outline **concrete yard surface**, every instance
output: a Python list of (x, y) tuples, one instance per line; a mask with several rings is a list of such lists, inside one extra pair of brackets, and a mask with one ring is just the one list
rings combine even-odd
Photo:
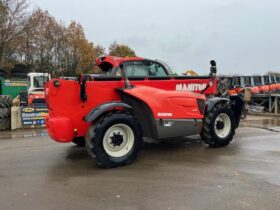
[(128, 166), (109, 170), (99, 168), (83, 148), (78, 147), (73, 144), (60, 144), (53, 141), (47, 136), (45, 130), (28, 130), (12, 132), (0, 132), (0, 210), (53, 210), (120, 209), (206, 209), (224, 210), (229, 209), (263, 209), (276, 210), (280, 209), (280, 118), (249, 116), (247, 120), (242, 122), (232, 143), (227, 147), (215, 149), (208, 148), (197, 136), (158, 143), (145, 143), (136, 162)]

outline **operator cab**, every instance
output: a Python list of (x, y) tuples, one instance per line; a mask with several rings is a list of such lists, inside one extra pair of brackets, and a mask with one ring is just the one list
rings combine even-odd
[(165, 77), (171, 75), (172, 73), (168, 67), (159, 61), (150, 60), (141, 58), (140, 57), (124, 58), (111, 56), (108, 56), (104, 57), (96, 58), (95, 63), (102, 71), (106, 73), (106, 76), (117, 77), (121, 77), (121, 65), (123, 66), (125, 70), (128, 77)]
[(49, 74), (47, 73), (37, 73), (33, 72), (35, 73), (28, 73), (28, 82), (29, 84), (28, 93), (42, 91), (44, 91), (44, 83), (48, 82), (51, 78)]

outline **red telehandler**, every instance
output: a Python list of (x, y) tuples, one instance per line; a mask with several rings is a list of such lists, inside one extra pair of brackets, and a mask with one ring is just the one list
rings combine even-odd
[(123, 58), (107, 56), (96, 59), (96, 64), (107, 74), (103, 76), (80, 75), (76, 80), (53, 79), (46, 84), (45, 89), (46, 98), (49, 114), (46, 118), (46, 124), (49, 134), (55, 141), (67, 143), (72, 142), (82, 146), (85, 142), (89, 154), (95, 158), (99, 166), (109, 168), (127, 165), (135, 160), (141, 147), (144, 138), (163, 139), (199, 134), (209, 147), (220, 147), (228, 145), (232, 140), (239, 123), (244, 103), (240, 97), (234, 96), (227, 98), (215, 97), (217, 85), (216, 74), (216, 61), (211, 61), (211, 72), (209, 76), (202, 77), (182, 76), (174, 76), (166, 65), (159, 61), (140, 58)]

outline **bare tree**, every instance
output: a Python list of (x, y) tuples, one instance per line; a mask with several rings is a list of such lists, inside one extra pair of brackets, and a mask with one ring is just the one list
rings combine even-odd
[[(91, 73), (100, 71), (94, 64), (94, 59), (99, 56), (105, 54), (105, 48), (89, 41), (86, 37), (82, 25), (74, 21), (67, 26), (57, 20), (46, 11), (39, 9), (34, 10), (30, 15), (27, 13), (28, 7), (27, 0), (0, 0), (0, 64), (8, 66), (11, 68), (13, 64), (22, 63), (26, 65), (28, 70), (44, 72), (45, 71), (51, 71), (56, 75), (74, 75), (80, 72)], [(110, 54), (122, 56), (135, 56), (134, 51), (127, 46), (115, 43), (110, 46)]]
[(25, 0), (0, 0), (0, 13), (1, 11), (0, 19), (1, 23), (0, 24), (0, 63), (4, 63), (10, 60), (15, 56), (14, 51), (15, 53), (17, 46), (18, 48), (18, 42), (23, 33), (23, 29), (25, 24), (26, 14), (28, 6), (27, 1)]

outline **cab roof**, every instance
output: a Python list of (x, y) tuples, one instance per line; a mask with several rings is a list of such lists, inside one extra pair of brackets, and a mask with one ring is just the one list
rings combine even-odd
[(112, 65), (112, 67), (116, 67), (120, 65), (122, 62), (129, 61), (139, 61), (144, 60), (144, 58), (138, 57), (125, 57), (109, 56), (102, 56), (104, 57), (99, 57), (95, 59), (95, 64), (98, 66), (102, 65), (104, 63), (108, 63)]

